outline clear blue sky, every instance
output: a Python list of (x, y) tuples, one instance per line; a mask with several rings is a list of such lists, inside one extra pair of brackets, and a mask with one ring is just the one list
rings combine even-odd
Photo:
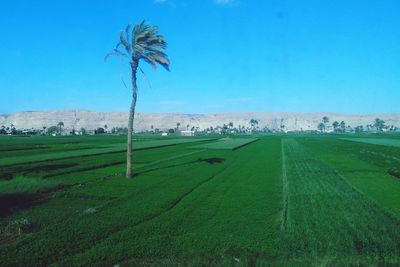
[(0, 113), (10, 113), (18, 111), (64, 109), (85, 109), (101, 111), (127, 111), (130, 103), (130, 92), (122, 86), (120, 75), (129, 80), (128, 65), (116, 58), (104, 63), (104, 55), (113, 48), (118, 40), (119, 31), (128, 23), (136, 23), (145, 18), (149, 23), (159, 25), (169, 44), (168, 52), (171, 62), (171, 73), (160, 68), (155, 72), (148, 66), (143, 67), (151, 83), (151, 89), (142, 77), (139, 82), (138, 112), (167, 112), (200, 113), (255, 111), (326, 111), (353, 113), (400, 112), (400, 1), (344, 0), (323, 1), (319, 0), (191, 0), (125, 0), (103, 1), (51, 0), (5, 0), (0, 2)]

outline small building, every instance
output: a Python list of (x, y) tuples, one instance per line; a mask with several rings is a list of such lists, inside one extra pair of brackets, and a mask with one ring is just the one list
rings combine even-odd
[(162, 135), (160, 136), (168, 136), (168, 133), (164, 132), (160, 134)]
[(181, 135), (184, 136), (194, 136), (195, 131), (194, 133), (194, 131), (184, 130), (185, 131), (181, 131)]

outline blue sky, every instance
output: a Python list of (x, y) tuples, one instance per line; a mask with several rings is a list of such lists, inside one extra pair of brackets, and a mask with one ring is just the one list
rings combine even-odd
[(171, 73), (160, 68), (156, 71), (142, 64), (151, 86), (139, 75), (138, 112), (214, 113), (219, 112), (272, 111), (367, 113), (400, 112), (400, 1), (344, 0), (323, 1), (319, 0), (134, 0), (95, 1), (59, 0), (5, 0), (0, 3), (0, 113), (10, 113), (18, 111), (64, 109), (85, 109), (101, 111), (127, 111), (130, 103), (130, 92), (121, 84), (121, 76), (129, 80), (128, 64), (116, 58), (104, 63), (104, 55), (116, 45), (119, 32), (129, 23), (135, 23), (145, 19), (150, 23), (158, 25), (169, 44), (168, 52), (171, 62)]

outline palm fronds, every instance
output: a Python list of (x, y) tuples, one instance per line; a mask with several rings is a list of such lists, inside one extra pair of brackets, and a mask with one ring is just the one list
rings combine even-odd
[[(131, 26), (128, 24), (124, 31), (120, 31), (119, 42), (113, 51), (106, 55), (106, 59), (110, 56), (129, 57), (131, 61), (139, 63), (141, 59), (148, 63), (154, 68), (156, 68), (158, 63), (167, 70), (169, 70), (170, 61), (164, 51), (168, 47), (164, 37), (158, 33), (158, 27), (149, 25), (144, 20), (140, 23), (135, 25), (130, 32)], [(120, 46), (124, 48), (124, 52), (120, 50)]]

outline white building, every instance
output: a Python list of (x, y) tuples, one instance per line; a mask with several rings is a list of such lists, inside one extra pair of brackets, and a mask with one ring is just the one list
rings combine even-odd
[(184, 130), (185, 131), (181, 131), (181, 135), (184, 136), (194, 136), (195, 131), (194, 133), (194, 131)]

